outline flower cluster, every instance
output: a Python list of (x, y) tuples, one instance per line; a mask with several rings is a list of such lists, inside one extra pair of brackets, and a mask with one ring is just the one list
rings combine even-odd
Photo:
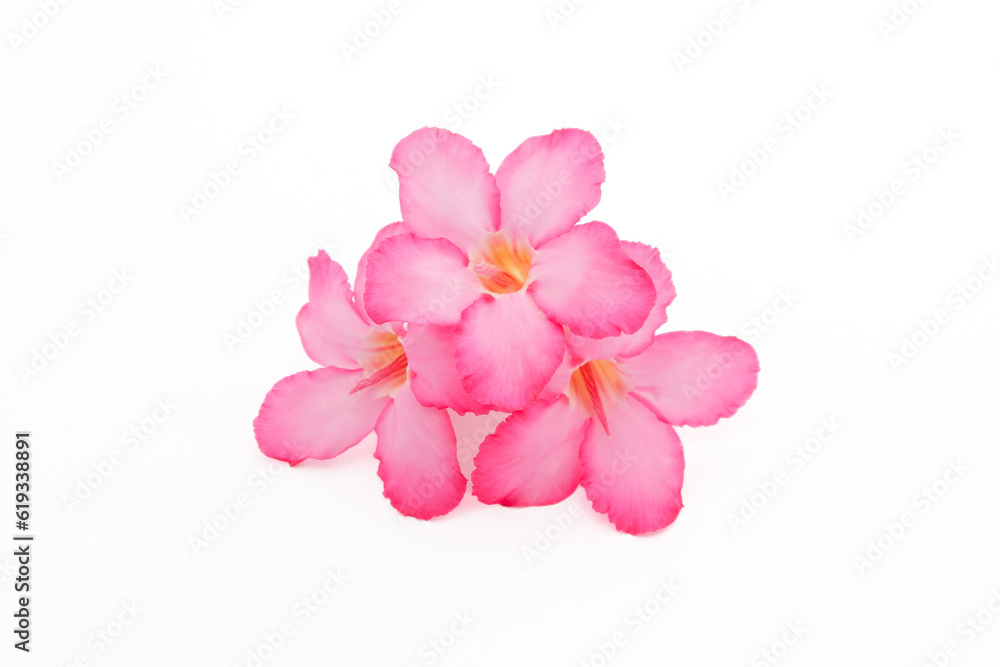
[(620, 531), (640, 535), (672, 524), (681, 508), (684, 456), (675, 426), (707, 426), (735, 413), (756, 388), (759, 365), (753, 347), (738, 339), (697, 331), (656, 334), (675, 295), (671, 274), (653, 247), (623, 240), (604, 222), (577, 223), (597, 205), (605, 177), (601, 147), (589, 132), (568, 128), (524, 141), (492, 173), (482, 151), (466, 138), (442, 129), (423, 128), (401, 140), (389, 164), (398, 173), (402, 220), (382, 228), (360, 260), (352, 290), (344, 269), (323, 252), (310, 259), (309, 299), (296, 318), (305, 353), (322, 367), (282, 378), (267, 395), (253, 426), (262, 453), (295, 465), (306, 459), (334, 458), (375, 431), (379, 476), (391, 505), (404, 515), (427, 519), (448, 513), (460, 503), (468, 485), (457, 460), (456, 437), (448, 411), (479, 414), (495, 411), (511, 413), (480, 445), (471, 479), (473, 493), (481, 502), (511, 506), (547, 505), (564, 500), (581, 484), (596, 511), (606, 514)]

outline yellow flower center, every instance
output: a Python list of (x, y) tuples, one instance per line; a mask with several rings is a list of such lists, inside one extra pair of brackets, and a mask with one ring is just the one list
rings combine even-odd
[(605, 405), (615, 405), (623, 402), (628, 390), (625, 380), (614, 363), (607, 360), (595, 360), (586, 363), (576, 369), (571, 375), (568, 394), (572, 403), (588, 415), (597, 417), (606, 431), (609, 432)]
[(484, 286), (493, 293), (502, 294), (516, 292), (522, 288), (527, 279), (531, 265), (532, 252), (530, 247), (512, 240), (505, 234), (498, 233), (493, 235), (483, 251), (470, 262), (470, 266)]
[(362, 369), (365, 377), (351, 390), (351, 394), (371, 386), (380, 385), (380, 391), (387, 395), (391, 395), (403, 385), (407, 377), (407, 359), (401, 342), (397, 334), (373, 328), (363, 339), (368, 352), (362, 359)]

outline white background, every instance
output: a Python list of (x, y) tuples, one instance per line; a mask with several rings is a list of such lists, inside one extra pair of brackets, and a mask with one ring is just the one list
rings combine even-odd
[[(887, 36), (878, 24), (893, 15), (892, 1), (712, 0), (670, 3), (591, 0), (555, 20), (558, 2), (407, 2), (349, 63), (342, 49), (388, 2), (248, 1), (221, 16), (211, 0), (69, 2), (44, 22), (37, 1), (4, 2), (0, 51), (0, 254), (2, 479), (12, 480), (14, 430), (33, 432), (33, 653), (13, 651), (11, 550), (1, 550), (3, 665), (242, 665), (286, 621), (294, 632), (264, 665), (676, 665), (764, 665), (771, 646), (783, 665), (922, 664), (954, 641), (948, 665), (994, 665), (1000, 652), (1000, 618), (986, 607), (1000, 586), (1000, 463), (996, 425), (1000, 286), (982, 263), (1000, 251), (996, 197), (1000, 4), (984, 0), (926, 2)], [(352, 272), (377, 228), (399, 218), (394, 178), (386, 165), (395, 142), (422, 125), (442, 125), (471, 137), (495, 167), (522, 139), (561, 127), (589, 128), (604, 143), (608, 179), (592, 218), (610, 222), (622, 237), (660, 246), (679, 290), (666, 327), (742, 335), (756, 346), (763, 366), (758, 391), (737, 415), (712, 428), (680, 430), (688, 461), (682, 514), (671, 528), (643, 539), (620, 534), (578, 494), (556, 507), (516, 510), (479, 505), (469, 494), (453, 514), (431, 522), (402, 519), (382, 496), (372, 436), (337, 460), (303, 465), (267, 481), (250, 426), (265, 392), (281, 377), (313, 366), (301, 349), (293, 320), (307, 293), (296, 273), (322, 243)], [(724, 202), (717, 185), (771, 137), (779, 148)], [(186, 221), (180, 210), (232, 159), (242, 168), (203, 211)], [(859, 236), (844, 229), (897, 178), (906, 190)], [(267, 125), (275, 109), (287, 109), (295, 119), (249, 162), (240, 145)], [(197, 555), (190, 541), (243, 493), (250, 503)], [(282, 301), (235, 350), (225, 340), (276, 289)], [(293, 608), (337, 570), (349, 579), (305, 620)], [(105, 118), (113, 128), (70, 174), (55, 169)], [(944, 127), (959, 137), (915, 181), (908, 170)], [(151, 417), (160, 398), (179, 406), (131, 451), (122, 435)], [(890, 361), (940, 309), (944, 321), (902, 365)], [(26, 380), (22, 369), (71, 323), (79, 330)], [(806, 464), (789, 460), (831, 418), (837, 431)], [(108, 647), (98, 638), (131, 602), (143, 611)], [(91, 318), (87, 305), (124, 269), (129, 283)], [(686, 65), (676, 60), (707, 22), (719, 33)], [(952, 462), (968, 469), (931, 502), (914, 498), (945, 476)], [(1, 536), (14, 532), (12, 486), (4, 482)], [(154, 89), (132, 93), (149, 66), (167, 73)], [(71, 509), (66, 504), (88, 477), (100, 485)], [(117, 449), (122, 457), (106, 480), (92, 475)], [(744, 525), (731, 525), (744, 500), (760, 506)], [(681, 588), (666, 604), (655, 601), (661, 579)], [(787, 476), (770, 498), (752, 495), (783, 471)], [(790, 137), (778, 124), (798, 109), (804, 120)], [(462, 422), (463, 457), (470, 458), (475, 424)], [(825, 87), (833, 96), (803, 111), (813, 87)], [(900, 537), (885, 532), (906, 513), (914, 518)], [(145, 98), (122, 118), (122, 94)], [(963, 624), (983, 608), (981, 631)], [(785, 632), (787, 622), (806, 628), (800, 639)]]

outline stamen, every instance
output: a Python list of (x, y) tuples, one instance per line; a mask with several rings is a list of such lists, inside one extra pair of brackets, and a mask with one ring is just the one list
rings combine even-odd
[(608, 423), (604, 408), (598, 387), (597, 381), (589, 364), (586, 364), (579, 369), (581, 371), (585, 386), (589, 395), (592, 409), (604, 428), (606, 434), (610, 435)]
[(405, 354), (400, 354), (389, 364), (379, 369), (370, 376), (361, 380), (355, 386), (349, 393), (349, 395), (361, 390), (375, 385), (385, 380), (401, 373), (405, 374), (407, 367), (407, 359)]
[(493, 233), (481, 250), (481, 254), (471, 260), (470, 266), (485, 287), (493, 293), (504, 294), (519, 291), (528, 279), (531, 264), (532, 254), (530, 247), (519, 243), (502, 232)]
[(471, 265), (472, 269), (477, 275), (482, 283), (493, 292), (498, 293), (507, 293), (515, 291), (520, 288), (522, 282), (505, 271), (483, 260), (474, 260)]
[(399, 356), (403, 354), (403, 348), (398, 336), (394, 333), (376, 328), (374, 328), (368, 333), (364, 335), (362, 345), (363, 351), (360, 361), (365, 374), (373, 374), (383, 367), (389, 364)]
[(607, 360), (592, 360), (578, 367), (571, 375), (567, 394), (584, 413), (597, 418), (608, 435), (610, 435), (608, 412), (610, 408), (623, 402), (628, 391), (627, 383), (614, 362)]

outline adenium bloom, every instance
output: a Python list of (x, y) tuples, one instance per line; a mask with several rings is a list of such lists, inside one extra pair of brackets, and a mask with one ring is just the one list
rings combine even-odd
[(513, 413), (481, 444), (472, 478), (474, 495), (484, 503), (511, 506), (551, 505), (568, 497), (581, 483), (596, 512), (606, 513), (618, 530), (636, 535), (660, 530), (674, 521), (682, 507), (681, 491), (685, 464), (681, 443), (674, 426), (708, 426), (736, 413), (756, 388), (759, 363), (753, 347), (738, 339), (699, 331), (675, 332), (651, 336), (665, 318), (665, 309), (675, 294), (669, 273), (654, 249), (638, 244), (622, 244), (632, 257), (647, 269), (656, 282), (658, 299), (647, 326), (635, 335), (596, 341), (570, 336), (566, 359), (540, 398), (527, 409)]
[[(265, 455), (296, 465), (308, 458), (329, 460), (355, 445), (374, 430), (377, 436), (375, 456), (380, 462), (378, 472), (391, 505), (405, 515), (427, 519), (447, 513), (460, 503), (468, 483), (458, 467), (456, 438), (446, 405), (460, 412), (486, 413), (486, 408), (464, 394), (455, 364), (452, 329), (402, 325), (394, 322), (377, 325), (366, 316), (364, 308), (365, 256), (359, 266), (353, 294), (343, 268), (322, 251), (310, 260), (309, 302), (298, 313), (297, 326), (306, 354), (323, 368), (301, 372), (280, 380), (268, 393), (253, 424), (258, 445)], [(381, 229), (375, 243), (402, 231), (399, 222)]]
[(380, 241), (368, 258), (365, 306), (374, 323), (397, 321), (455, 328), (456, 360), (463, 387), (478, 403), (508, 412), (525, 408), (537, 398), (562, 362), (566, 346), (564, 327), (574, 336), (597, 340), (635, 333), (644, 325), (657, 294), (650, 277), (622, 248), (614, 230), (602, 222), (576, 223), (598, 203), (605, 174), (601, 149), (594, 136), (582, 130), (566, 129), (526, 140), (501, 163), (494, 177), (481, 150), (464, 137), (442, 129), (422, 128), (403, 139), (394, 150), (390, 165), (399, 174), (403, 232)]

